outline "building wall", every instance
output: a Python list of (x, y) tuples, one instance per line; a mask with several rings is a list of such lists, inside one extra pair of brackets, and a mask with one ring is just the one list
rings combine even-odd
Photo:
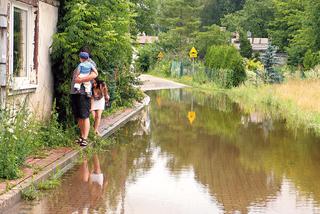
[[(0, 0), (0, 85), (0, 102), (2, 107), (18, 110), (24, 104), (40, 119), (49, 119), (52, 108), (53, 98), (53, 77), (51, 69), (50, 54), (50, 47), (52, 43), (52, 37), (55, 32), (58, 18), (58, 0), (21, 0), (17, 1), (13, 0)], [(12, 50), (12, 27), (11, 23), (13, 18), (9, 9), (13, 4), (26, 5), (29, 9), (30, 19), (28, 35), (29, 49), (29, 62), (27, 70), (29, 68), (28, 82), (23, 84), (17, 84), (17, 82), (10, 71), (12, 70), (12, 64), (10, 63)], [(2, 27), (2, 22), (6, 22), (8, 26)]]
[(53, 97), (53, 77), (51, 69), (50, 52), (50, 47), (52, 43), (52, 35), (56, 32), (56, 28), (58, 17), (58, 8), (54, 6), (40, 1), (39, 4), (39, 43), (38, 62), (39, 60), (38, 69), (38, 76), (37, 74), (38, 81), (38, 85), (35, 93), (31, 94), (29, 101), (29, 105), (36, 114), (41, 118), (45, 118), (49, 117), (52, 109)]
[(2, 108), (4, 107), (5, 99), (5, 86), (6, 82), (7, 62), (7, 39), (8, 19), (8, 0), (0, 0), (0, 103)]

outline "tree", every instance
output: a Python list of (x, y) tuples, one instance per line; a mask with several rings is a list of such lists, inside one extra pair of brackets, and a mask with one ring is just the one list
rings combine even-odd
[(136, 30), (132, 31), (131, 32), (135, 35), (140, 32), (140, 33), (144, 32), (148, 35), (154, 35), (156, 32), (156, 16), (157, 6), (158, 2), (154, 0), (129, 0), (134, 4), (133, 8), (135, 12), (136, 13), (134, 18), (135, 20), (136, 26)]
[(267, 82), (272, 83), (278, 83), (282, 81), (282, 78), (280, 74), (275, 71), (274, 66), (276, 63), (276, 56), (277, 48), (271, 44), (269, 44), (269, 45), (266, 52), (262, 55), (261, 59), (264, 65), (264, 67), (266, 71), (266, 76)]
[(252, 47), (250, 41), (249, 41), (247, 36), (246, 33), (242, 32), (240, 34), (240, 54), (244, 57), (250, 59), (252, 56)]
[(275, 18), (270, 24), (269, 29), (269, 33), (272, 39), (274, 45), (278, 46), (280, 50), (284, 51), (289, 45), (290, 41), (293, 37), (297, 30), (301, 28), (302, 23), (301, 22), (301, 14), (304, 9), (303, 5), (301, 4), (299, 0), (290, 0), (286, 1), (278, 0), (273, 0), (274, 6), (274, 14)]
[(167, 42), (164, 45), (168, 47), (174, 47), (176, 52), (181, 58), (189, 48), (194, 44), (195, 38), (195, 32), (199, 31), (200, 23), (200, 12), (202, 7), (199, 0), (164, 0), (163, 4), (161, 7), (161, 13), (159, 19), (159, 23), (163, 32), (165, 32), (160, 35), (160, 39)]
[(209, 26), (215, 24), (219, 25), (221, 23), (220, 20), (224, 15), (235, 12), (236, 11), (241, 10), (244, 4), (245, 0), (203, 0), (204, 8), (202, 12), (201, 13), (201, 25), (204, 26)]
[(300, 22), (297, 23), (297, 30), (293, 34), (288, 47), (287, 50), (289, 57), (289, 63), (295, 65), (299, 65), (303, 64), (304, 57), (309, 49), (316, 55), (320, 48), (320, 32), (318, 26), (320, 23), (319, 17), (320, 9), (320, 2), (313, 0), (309, 1), (303, 1), (300, 4), (304, 9), (298, 13), (296, 18), (300, 18)]
[(290, 0), (286, 1), (278, 0), (273, 0), (275, 12), (275, 19), (270, 24), (270, 28), (269, 33), (272, 39), (273, 43), (279, 47), (281, 51), (285, 51), (288, 52), (289, 59), (288, 60), (289, 64), (294, 65), (298, 65), (303, 63), (303, 58), (308, 49), (314, 50), (314, 30), (312, 24), (312, 20), (310, 17), (311, 14), (308, 8), (312, 7), (310, 1), (304, 0)]
[(210, 47), (214, 45), (222, 45), (230, 43), (230, 32), (228, 32), (222, 29), (218, 26), (217, 25), (213, 25), (208, 27), (204, 27), (205, 30), (197, 33), (196, 36), (196, 47), (198, 51), (199, 55), (201, 59), (205, 57), (208, 47)]
[(250, 31), (254, 37), (268, 37), (268, 33), (269, 23), (274, 20), (273, 9), (273, 5), (272, 0), (247, 0), (244, 5), (243, 9), (234, 13), (228, 14), (224, 16), (221, 21), (222, 25), (227, 27), (227, 29), (231, 31), (235, 31), (240, 28), (246, 31)]

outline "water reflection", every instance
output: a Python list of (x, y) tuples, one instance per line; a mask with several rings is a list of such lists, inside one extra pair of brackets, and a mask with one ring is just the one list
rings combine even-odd
[(79, 210), (73, 212), (74, 214), (81, 213), (89, 213), (89, 210), (95, 210), (99, 201), (102, 197), (102, 195), (108, 183), (106, 178), (102, 172), (100, 166), (100, 164), (99, 159), (97, 154), (93, 154), (93, 165), (91, 170), (90, 171), (88, 161), (85, 157), (85, 159), (81, 165), (79, 170), (80, 174), (80, 179), (82, 184), (78, 185), (78, 186), (82, 187), (86, 187), (87, 186), (89, 194), (88, 195), (87, 199), (84, 204), (84, 208), (79, 212)]
[[(116, 134), (118, 145), (100, 154), (95, 154), (90, 160), (86, 160), (65, 177), (62, 186), (36, 204), (20, 204), (15, 211), (29, 210), (25, 213), (81, 213), (85, 212), (102, 213), (240, 213), (320, 213), (320, 183), (318, 179), (320, 175), (320, 145), (318, 139), (300, 132), (294, 133), (286, 129), (284, 121), (274, 120), (269, 116), (258, 112), (244, 113), (238, 105), (232, 102), (224, 95), (211, 96), (187, 90), (165, 90), (151, 93), (152, 103), (145, 111)], [(187, 116), (189, 111), (196, 112), (196, 118), (191, 124)]]
[[(295, 209), (294, 203), (281, 203), (281, 206), (268, 208), (271, 203), (278, 200), (280, 194), (283, 200), (292, 200), (283, 196), (282, 189), (284, 178), (290, 178), (288, 182), (298, 190), (290, 192), (300, 207), (312, 207), (312, 209), (306, 209), (304, 213), (313, 213), (319, 205), (320, 183), (316, 181), (319, 176), (318, 152), (320, 148), (317, 139), (309, 135), (287, 131), (283, 121), (274, 121), (269, 117), (258, 113), (246, 114), (241, 111), (238, 105), (234, 104), (225, 96), (216, 96), (212, 98), (199, 94), (192, 95), (192, 92), (183, 92), (172, 98), (172, 93), (162, 90), (162, 106), (152, 106), (152, 113), (154, 130), (153, 137), (155, 141), (166, 155), (171, 157), (167, 164), (172, 173), (177, 173), (177, 169), (188, 167), (193, 167), (196, 179), (201, 183), (207, 186), (210, 192), (223, 206), (225, 212), (230, 213), (238, 212), (243, 213), (251, 212), (254, 204), (265, 204), (265, 206), (259, 206), (255, 210), (264, 213), (287, 213), (279, 211), (291, 208), (290, 213), (301, 213), (301, 209)], [(197, 123), (191, 128), (179, 114), (188, 111), (188, 105), (176, 105), (177, 102), (190, 102), (192, 96), (197, 96), (197, 102), (194, 106), (197, 113)], [(303, 196), (309, 198), (307, 201), (303, 200)], [(160, 134), (166, 132), (166, 135)], [(166, 122), (170, 119), (170, 123)]]

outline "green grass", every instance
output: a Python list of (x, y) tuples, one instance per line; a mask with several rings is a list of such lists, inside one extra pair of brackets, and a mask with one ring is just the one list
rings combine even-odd
[(33, 185), (31, 185), (31, 186), (22, 191), (22, 198), (27, 201), (32, 201), (38, 199), (40, 194), (40, 191), (36, 189), (37, 188)]
[(39, 190), (48, 190), (53, 189), (59, 186), (60, 186), (61, 183), (59, 179), (55, 177), (52, 177), (47, 180), (42, 181), (38, 183), (37, 188)]

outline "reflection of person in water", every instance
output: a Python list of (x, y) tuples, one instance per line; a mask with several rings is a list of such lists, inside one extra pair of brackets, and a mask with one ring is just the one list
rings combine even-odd
[(82, 164), (80, 168), (80, 179), (83, 184), (81, 185), (88, 185), (88, 195), (87, 200), (88, 198), (87, 204), (85, 204), (83, 210), (78, 210), (74, 212), (73, 213), (73, 214), (80, 213), (90, 213), (88, 209), (94, 209), (97, 207), (98, 203), (102, 197), (104, 191), (108, 183), (103, 174), (100, 167), (100, 163), (97, 155), (95, 154), (93, 157), (93, 166), (91, 171), (90, 173), (88, 160), (85, 159)]

